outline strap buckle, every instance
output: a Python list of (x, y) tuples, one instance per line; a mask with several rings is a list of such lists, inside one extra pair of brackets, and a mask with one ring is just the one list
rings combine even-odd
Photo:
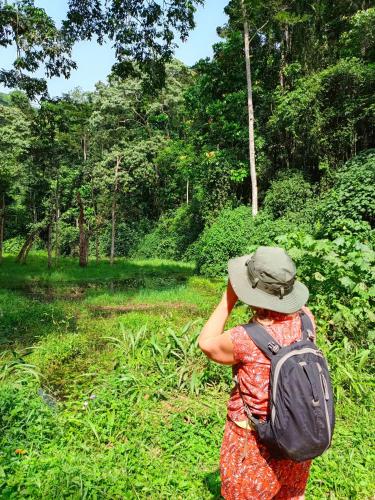
[(270, 351), (274, 354), (277, 354), (279, 352), (280, 348), (281, 347), (277, 344), (273, 342), (269, 342), (271, 343), (268, 343), (268, 347)]

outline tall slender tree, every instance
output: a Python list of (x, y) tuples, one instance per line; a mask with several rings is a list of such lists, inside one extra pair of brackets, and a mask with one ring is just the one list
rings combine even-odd
[(254, 124), (254, 112), (252, 90), (251, 65), (250, 58), (250, 47), (249, 28), (247, 18), (247, 13), (244, 0), (241, 0), (242, 14), (243, 18), (244, 40), (245, 59), (246, 69), (247, 93), (248, 121), (249, 147), (249, 159), (251, 183), (251, 189), (252, 195), (251, 200), (252, 212), (253, 216), (256, 216), (258, 212), (258, 194), (256, 170), (255, 149)]

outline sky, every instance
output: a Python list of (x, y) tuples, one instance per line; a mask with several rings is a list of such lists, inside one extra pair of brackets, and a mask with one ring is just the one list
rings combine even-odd
[[(96, 82), (105, 80), (114, 62), (114, 52), (109, 44), (101, 46), (93, 41), (78, 42), (73, 49), (72, 59), (78, 64), (78, 69), (72, 72), (70, 79), (66, 80), (62, 77), (48, 80), (48, 87), (51, 97), (62, 95), (77, 87), (89, 91), (94, 90)], [(195, 15), (196, 27), (190, 34), (189, 39), (184, 43), (177, 39), (179, 46), (176, 50), (175, 57), (190, 66), (202, 58), (212, 57), (212, 45), (220, 40), (216, 32), (217, 27), (222, 25), (228, 20), (223, 10), (229, 0), (206, 0), (204, 7), (199, 7)], [(35, 0), (35, 5), (44, 9), (58, 23), (64, 18), (67, 8), (68, 0)], [(15, 57), (15, 48), (0, 48), (0, 68), (9, 69)], [(0, 86), (0, 91), (10, 91)], [(36, 76), (41, 77), (42, 73), (37, 72)]]

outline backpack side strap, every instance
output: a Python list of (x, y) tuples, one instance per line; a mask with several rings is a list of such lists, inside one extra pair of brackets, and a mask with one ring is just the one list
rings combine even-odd
[(248, 336), (252, 339), (254, 343), (263, 353), (268, 359), (271, 359), (273, 355), (278, 353), (281, 348), (280, 344), (273, 338), (263, 326), (256, 322), (251, 323), (242, 325), (244, 328)]
[(314, 327), (311, 320), (307, 314), (302, 311), (298, 314), (300, 315), (301, 323), (301, 327), (302, 333), (301, 338), (304, 340), (309, 340), (314, 341)]

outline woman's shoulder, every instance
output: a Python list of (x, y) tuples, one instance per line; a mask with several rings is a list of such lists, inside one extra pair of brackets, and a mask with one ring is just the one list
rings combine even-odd
[(243, 363), (247, 363), (253, 360), (258, 353), (258, 349), (257, 348), (252, 340), (246, 332), (244, 325), (238, 325), (226, 331), (225, 333), (229, 334), (231, 338), (233, 346), (233, 353), (236, 363), (242, 362)]

